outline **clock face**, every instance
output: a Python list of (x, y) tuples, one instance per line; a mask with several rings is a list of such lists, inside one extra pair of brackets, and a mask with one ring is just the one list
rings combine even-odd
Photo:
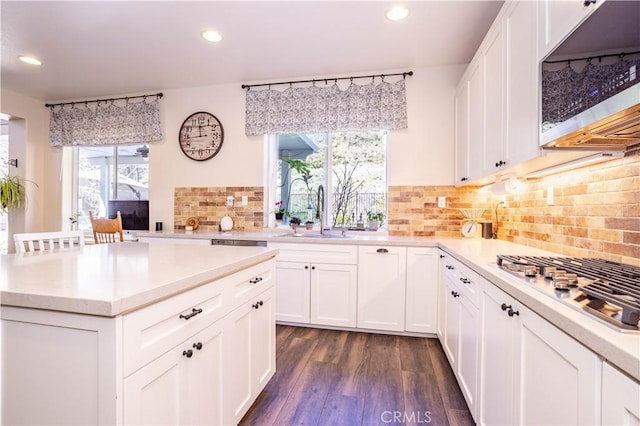
[(194, 160), (199, 161), (207, 160), (215, 156), (219, 151), (222, 145), (224, 137), (224, 133), (223, 128), (219, 120), (212, 114), (205, 112), (198, 112), (189, 116), (182, 125), (179, 132), (179, 143), (182, 150), (186, 156)]
[(462, 226), (461, 232), (464, 237), (474, 237), (476, 234), (479, 228), (477, 223), (473, 221), (466, 221)]

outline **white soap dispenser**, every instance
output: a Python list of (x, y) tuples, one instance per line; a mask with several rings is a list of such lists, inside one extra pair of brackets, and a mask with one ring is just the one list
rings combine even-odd
[(227, 215), (226, 215), (221, 219), (220, 223), (220, 227), (221, 231), (231, 231), (233, 227), (233, 220)]

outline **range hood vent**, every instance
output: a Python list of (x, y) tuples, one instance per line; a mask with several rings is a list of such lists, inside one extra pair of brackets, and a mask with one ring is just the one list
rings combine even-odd
[(550, 129), (542, 134), (542, 148), (550, 150), (612, 151), (625, 152), (640, 147), (640, 84), (637, 84), (597, 105)]

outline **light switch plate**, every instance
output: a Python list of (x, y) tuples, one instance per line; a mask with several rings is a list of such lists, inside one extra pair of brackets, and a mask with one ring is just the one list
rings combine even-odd
[(553, 186), (549, 186), (547, 189), (547, 204), (549, 205), (553, 205), (554, 203), (554, 190)]
[(242, 206), (247, 206), (248, 204), (248, 196), (242, 196)]
[(440, 196), (437, 198), (438, 208), (445, 208), (446, 206), (446, 197), (442, 196)]
[(228, 207), (232, 207), (234, 203), (234, 197), (232, 196), (227, 196), (226, 203), (226, 204)]

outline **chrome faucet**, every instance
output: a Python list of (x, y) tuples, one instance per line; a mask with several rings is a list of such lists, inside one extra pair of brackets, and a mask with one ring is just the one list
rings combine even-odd
[(317, 204), (316, 219), (320, 219), (320, 235), (324, 234), (324, 212), (325, 194), (324, 189), (322, 184), (319, 184), (317, 192)]

